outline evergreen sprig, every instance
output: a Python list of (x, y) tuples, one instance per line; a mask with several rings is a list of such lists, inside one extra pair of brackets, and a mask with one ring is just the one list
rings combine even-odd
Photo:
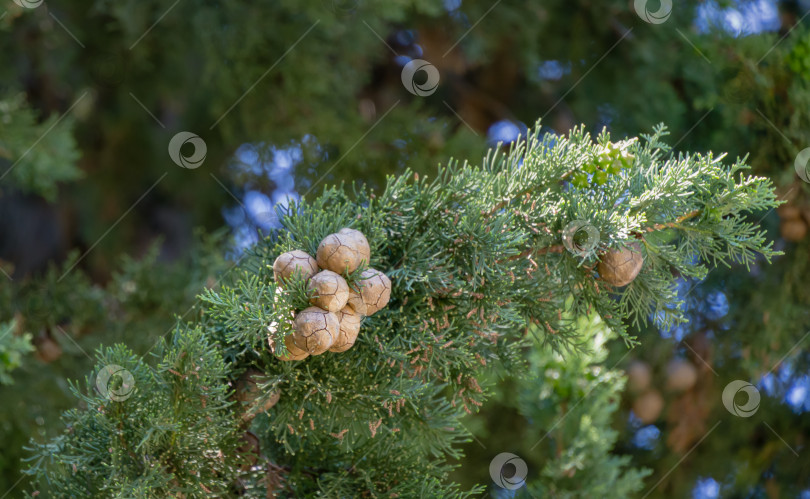
[[(595, 316), (628, 344), (634, 344), (624, 320), (645, 321), (649, 315), (666, 325), (683, 319), (675, 287), (679, 275), (702, 277), (716, 263), (751, 263), (758, 254), (767, 259), (776, 254), (748, 215), (777, 205), (769, 180), (745, 175), (742, 161), (727, 165), (711, 155), (673, 155), (662, 143), (663, 127), (644, 140), (612, 143), (607, 132), (593, 138), (581, 128), (564, 137), (543, 136), (538, 126), (513, 145), (492, 149), (480, 167), (451, 161), (432, 180), (409, 173), (389, 178), (384, 192), (330, 188), (314, 201), (304, 201), (281, 214), (282, 232), (257, 244), (224, 280), (221, 288), (205, 291), (202, 317), (193, 324), (179, 324), (171, 341), (163, 343), (156, 368), (130, 358), (119, 346), (100, 361), (122, 364), (134, 372), (140, 394), (118, 406), (92, 393), (80, 395), (87, 409), (68, 413), (69, 431), (56, 442), (38, 447), (34, 470), (60, 490), (100, 495), (134, 486), (149, 492), (201, 497), (213, 490), (259, 496), (267, 489), (286, 495), (312, 496), (462, 497), (478, 491), (463, 491), (448, 480), (449, 459), (459, 456), (458, 446), (472, 437), (459, 421), (487, 401), (490, 374), (530, 379), (543, 375), (529, 369), (525, 353), (548, 345), (556, 352), (599, 349), (577, 319)], [(272, 262), (283, 250), (302, 249), (313, 255), (320, 239), (345, 226), (364, 232), (372, 244), (372, 266), (385, 272), (394, 283), (390, 305), (365, 321), (356, 345), (346, 353), (316, 356), (297, 362), (280, 362), (270, 349), (289, 333), (291, 314), (306, 301), (302, 282), (282, 291), (272, 280)], [(263, 460), (247, 469), (235, 442), (243, 429), (239, 405), (228, 403), (230, 385), (249, 368), (263, 372), (262, 389), (281, 393), (278, 403), (252, 421), (250, 428), (258, 437)], [(595, 267), (601, 254), (634, 241), (640, 243), (645, 260), (643, 271), (628, 287), (618, 290), (599, 280)], [(566, 249), (563, 238), (567, 225), (581, 220), (598, 230), (598, 241), (577, 255)], [(604, 163), (604, 151), (618, 151), (623, 168)]]
[[(33, 192), (41, 195), (49, 200), (54, 200), (57, 192), (57, 185), (61, 182), (67, 182), (79, 179), (82, 175), (76, 164), (80, 155), (69, 123), (60, 129), (55, 126), (63, 117), (52, 115), (39, 122), (35, 112), (25, 101), (25, 95), (21, 93), (0, 98), (0, 156), (0, 169), (2, 177), (9, 175), (13, 186), (25, 192)], [(40, 147), (34, 147), (30, 145), (35, 143)]]

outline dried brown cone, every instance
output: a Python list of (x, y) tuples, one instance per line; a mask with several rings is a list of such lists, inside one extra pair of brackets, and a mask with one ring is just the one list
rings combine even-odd
[(296, 317), (295, 322), (295, 331), (292, 336), (293, 341), (298, 348), (312, 355), (319, 355), (325, 352), (331, 347), (339, 332), (339, 322), (335, 314), (316, 307), (308, 307), (299, 313)]
[(370, 256), (371, 254), (369, 242), (363, 233), (357, 230), (348, 228), (345, 228), (338, 231), (337, 235), (348, 237), (354, 240), (354, 245), (361, 257), (361, 265), (369, 266), (370, 262)]
[(625, 286), (634, 280), (642, 269), (644, 261), (641, 253), (641, 249), (639, 243), (632, 243), (625, 248), (615, 249), (603, 254), (597, 267), (601, 279), (616, 287), (620, 287)]
[(300, 348), (295, 344), (294, 339), (292, 333), (284, 338), (284, 343), (288, 352), (282, 355), (277, 353), (278, 359), (285, 361), (295, 361), (302, 360), (309, 356), (309, 353), (307, 351)]
[(345, 352), (353, 346), (356, 340), (360, 330), (362, 320), (362, 316), (349, 306), (347, 306), (336, 314), (339, 321), (339, 333), (333, 345), (328, 350), (332, 352)]
[(368, 241), (362, 233), (353, 229), (343, 228), (339, 232), (328, 235), (321, 241), (316, 254), (318, 266), (340, 274), (355, 272), (363, 264), (368, 265), (370, 258), (370, 249)]
[(294, 250), (282, 254), (274, 261), (273, 266), (274, 279), (279, 283), (283, 283), (289, 279), (294, 273), (298, 272), (302, 273), (304, 278), (308, 279), (317, 273), (319, 269), (316, 260), (304, 251), (298, 250)]
[(313, 295), (310, 299), (310, 303), (315, 306), (331, 312), (337, 312), (344, 308), (349, 298), (349, 287), (345, 279), (333, 271), (328, 270), (324, 270), (311, 277), (307, 287)]
[(391, 281), (385, 274), (375, 269), (370, 268), (361, 273), (361, 278), (358, 282), (360, 289), (360, 294), (366, 309), (365, 315), (372, 315), (386, 306), (390, 300), (391, 288)]

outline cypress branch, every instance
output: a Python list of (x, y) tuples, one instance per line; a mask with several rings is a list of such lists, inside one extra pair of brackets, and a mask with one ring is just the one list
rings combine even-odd
[[(466, 497), (481, 490), (464, 491), (447, 479), (461, 444), (472, 438), (460, 419), (485, 404), (495, 377), (533, 379), (527, 354), (548, 347), (558, 353), (601, 348), (580, 320), (599, 320), (630, 347), (637, 340), (628, 333), (626, 322), (644, 323), (651, 317), (663, 326), (684, 320), (676, 291), (676, 275), (701, 278), (716, 264), (750, 263), (776, 254), (758, 226), (747, 221), (749, 214), (777, 206), (770, 181), (744, 175), (744, 162), (727, 165), (711, 155), (673, 155), (660, 140), (666, 131), (661, 127), (642, 141), (611, 142), (607, 132), (593, 138), (580, 127), (567, 137), (541, 136), (539, 125), (509, 149), (493, 148), (479, 167), (451, 160), (432, 180), (409, 173), (389, 178), (385, 190), (378, 195), (356, 185), (352, 191), (328, 187), (316, 200), (306, 200), (280, 214), (283, 230), (253, 247), (219, 288), (202, 293), (203, 311), (198, 321), (179, 323), (171, 340), (162, 344), (153, 367), (119, 347), (100, 352), (99, 364), (118, 363), (134, 373), (138, 396), (112, 403), (88, 387), (76, 392), (87, 408), (66, 414), (70, 430), (51, 444), (34, 446), (31, 471), (60, 494), (90, 496), (124, 494), (201, 497), (215, 492), (224, 495)], [(394, 283), (390, 305), (365, 321), (356, 345), (345, 353), (320, 355), (296, 362), (280, 362), (267, 344), (281, 345), (291, 329), (291, 314), (306, 304), (305, 282), (281, 288), (273, 281), (272, 262), (282, 252), (298, 248), (314, 255), (319, 241), (346, 226), (362, 231), (372, 246), (371, 266), (385, 272)], [(602, 254), (638, 240), (646, 262), (639, 276), (623, 290), (600, 283), (594, 270)], [(262, 407), (273, 392), (279, 401), (244, 419), (246, 407), (232, 398), (239, 378), (249, 369), (261, 373), (259, 388), (265, 394), (250, 407)], [(566, 225), (582, 219), (599, 231), (598, 242), (575, 256), (561, 242)], [(260, 457), (251, 465), (243, 445), (246, 420), (257, 441)], [(630, 471), (624, 489), (633, 490), (641, 475)]]

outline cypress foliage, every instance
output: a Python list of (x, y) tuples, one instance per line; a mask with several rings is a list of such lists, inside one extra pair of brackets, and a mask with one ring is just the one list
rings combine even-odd
[[(451, 161), (431, 179), (409, 173), (390, 178), (379, 194), (358, 185), (349, 190), (334, 187), (279, 214), (284, 229), (251, 248), (217, 288), (202, 293), (203, 310), (194, 321), (179, 320), (173, 334), (145, 358), (137, 358), (123, 345), (99, 351), (97, 371), (112, 363), (131, 371), (135, 389), (127, 400), (115, 401), (95, 391), (92, 377), (73, 389), (82, 405), (66, 414), (67, 432), (49, 444), (34, 446), (31, 470), (41, 486), (58, 496), (157, 496), (204, 497), (212, 495), (283, 496), (465, 497), (482, 489), (464, 490), (448, 478), (461, 444), (471, 439), (461, 420), (485, 404), (498, 378), (531, 379), (562, 355), (598, 350), (601, 340), (582, 321), (596, 321), (631, 347), (638, 341), (628, 332), (627, 323), (673, 325), (685, 319), (675, 290), (678, 276), (703, 277), (711, 267), (733, 263), (748, 265), (777, 254), (750, 215), (777, 206), (771, 181), (747, 175), (744, 161), (727, 162), (723, 155), (673, 154), (663, 142), (664, 127), (638, 140), (612, 142), (606, 132), (594, 137), (579, 128), (566, 137), (543, 136), (538, 125), (508, 150), (493, 148), (479, 166)], [(323, 355), (296, 362), (279, 362), (268, 343), (281, 346), (291, 327), (291, 313), (306, 306), (303, 282), (282, 289), (272, 279), (272, 261), (282, 252), (300, 248), (313, 255), (321, 238), (344, 227), (362, 230), (373, 247), (370, 265), (385, 272), (394, 283), (390, 305), (365, 321), (355, 347), (344, 353)], [(617, 289), (600, 280), (595, 267), (601, 254), (637, 242), (644, 258), (643, 270), (629, 286)], [(642, 474), (607, 456), (608, 442), (588, 442), (584, 433), (577, 437), (592, 448), (588, 457), (625, 491), (638, 490)], [(233, 397), (237, 381), (251, 370), (259, 388), (257, 405), (270, 407), (246, 424), (244, 406)], [(596, 399), (607, 401), (622, 386), (614, 373), (604, 378)], [(597, 230), (598, 238), (582, 242), (582, 232), (565, 231), (580, 220)], [(604, 492), (605, 477), (580, 482), (581, 494)], [(260, 457), (246, 451), (246, 430), (257, 437)], [(580, 359), (582, 370), (602, 357), (592, 353)], [(524, 399), (518, 406), (527, 417), (536, 409)], [(592, 424), (605, 428), (611, 407)], [(535, 490), (550, 490), (542, 472)]]

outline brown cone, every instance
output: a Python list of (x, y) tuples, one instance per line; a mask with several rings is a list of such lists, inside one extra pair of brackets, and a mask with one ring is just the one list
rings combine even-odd
[(342, 229), (337, 233), (331, 234), (322, 240), (317, 250), (317, 262), (320, 267), (344, 275), (354, 272), (364, 263), (367, 265), (370, 258), (370, 248), (367, 240), (360, 232), (352, 229)]
[(344, 308), (349, 298), (349, 287), (344, 278), (332, 271), (328, 270), (323, 270), (312, 277), (308, 284), (308, 288), (313, 295), (309, 302), (315, 306), (331, 312), (337, 312)]
[(303, 274), (304, 278), (309, 278), (318, 272), (318, 266), (315, 260), (305, 252), (300, 250), (294, 250), (282, 254), (274, 261), (273, 266), (274, 279), (279, 283), (283, 283), (291, 277), (294, 273), (299, 272)]
[(644, 261), (641, 253), (641, 249), (639, 243), (632, 243), (627, 247), (609, 251), (602, 256), (597, 268), (599, 274), (601, 279), (614, 286), (620, 287), (625, 286), (634, 280), (642, 269)]
[(362, 316), (353, 310), (351, 307), (347, 306), (336, 314), (340, 323), (338, 336), (329, 351), (334, 352), (345, 352), (353, 346), (359, 333), (362, 320)]
[(303, 350), (312, 355), (319, 355), (325, 352), (331, 347), (339, 332), (339, 322), (335, 314), (316, 307), (309, 307), (300, 312), (296, 317), (295, 322), (295, 331), (292, 336), (293, 342), (299, 349)]
[(372, 315), (386, 306), (390, 300), (391, 288), (391, 281), (386, 275), (378, 270), (369, 268), (361, 274), (361, 280), (357, 282), (360, 287), (360, 294), (366, 309), (366, 315)]

